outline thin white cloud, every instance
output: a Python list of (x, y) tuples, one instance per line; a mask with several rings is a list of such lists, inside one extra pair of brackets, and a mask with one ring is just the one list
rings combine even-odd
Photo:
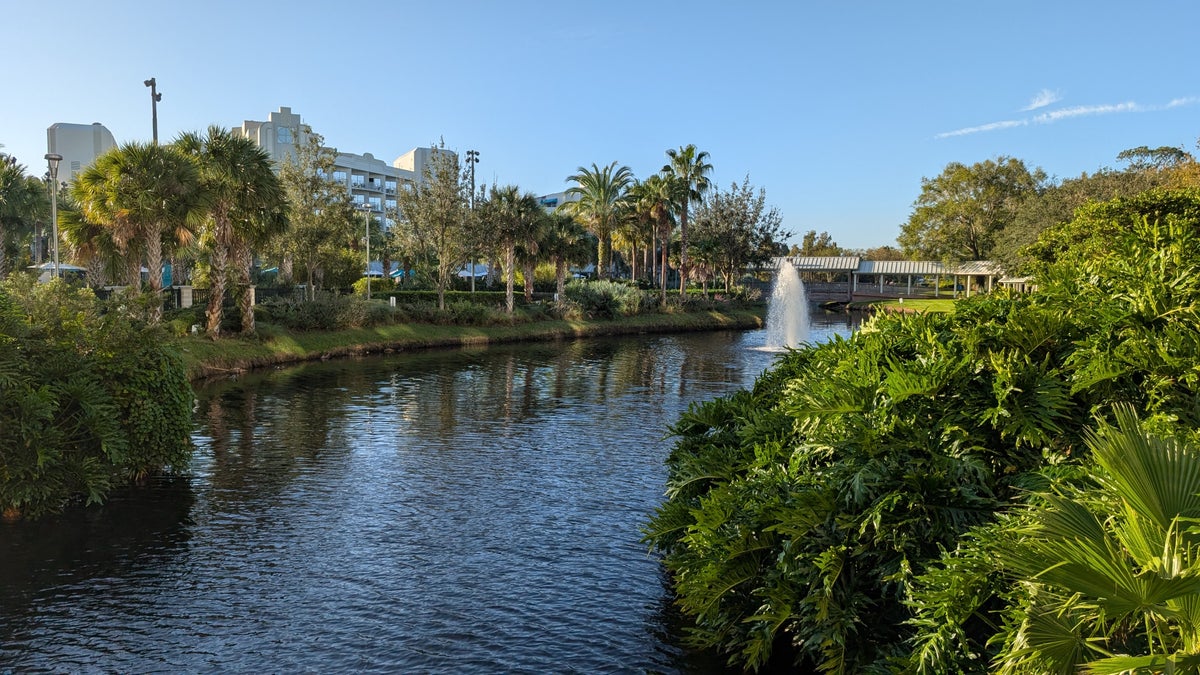
[[(1121, 103), (1066, 107), (1041, 113), (1029, 118), (1001, 121), (935, 134), (934, 139), (943, 139), (1006, 129), (1034, 124), (1048, 124), (1079, 117), (1126, 113), (1162, 111), (1176, 108), (1200, 104), (1200, 96), (1179, 97), (1161, 105), (1144, 105), (1131, 101)], [(1048, 91), (1044, 90), (1026, 110), (1030, 110)]]
[(1028, 120), (1007, 120), (980, 125), (937, 134), (934, 138), (938, 139), (961, 136), (1021, 126), (1028, 124)]
[(1057, 102), (1062, 98), (1058, 92), (1047, 89), (1043, 89), (1036, 95), (1027, 106), (1021, 109), (1022, 113), (1042, 108)]
[(1106, 104), (1086, 106), (1077, 106), (1055, 110), (1040, 114), (1034, 117), (1033, 121), (1040, 124), (1050, 123), (1065, 119), (1078, 117), (1142, 111), (1147, 109), (1134, 102), (1125, 102), (1117, 104)]

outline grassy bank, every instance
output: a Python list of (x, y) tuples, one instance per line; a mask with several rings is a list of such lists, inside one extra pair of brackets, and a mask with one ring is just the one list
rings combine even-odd
[(258, 338), (227, 337), (215, 341), (202, 336), (177, 337), (179, 347), (185, 357), (188, 375), (193, 381), (223, 376), (256, 368), (352, 355), (429, 348), (651, 333), (756, 328), (763, 326), (765, 307), (641, 315), (608, 320), (569, 321), (551, 320), (509, 325), (482, 326), (439, 325), (419, 323), (398, 324), (369, 328), (299, 332), (285, 331), (269, 324), (260, 324)]

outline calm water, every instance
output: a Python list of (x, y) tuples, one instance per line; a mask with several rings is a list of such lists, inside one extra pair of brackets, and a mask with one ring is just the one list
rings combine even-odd
[[(223, 672), (713, 672), (713, 658), (686, 654), (679, 646), (659, 564), (640, 541), (639, 530), (663, 496), (666, 426), (691, 404), (747, 386), (775, 357), (761, 348), (763, 330), (527, 345), (472, 351), (443, 351), (312, 364), (215, 384), (197, 392), (194, 468), (186, 478), (159, 481), (114, 497), (104, 508), (78, 509), (38, 523), (0, 524), (0, 671)], [(852, 330), (844, 316), (814, 319), (814, 340)]]

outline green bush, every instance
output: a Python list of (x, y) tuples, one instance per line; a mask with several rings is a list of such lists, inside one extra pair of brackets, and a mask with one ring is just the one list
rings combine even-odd
[(180, 357), (166, 342), (165, 332), (133, 322), (117, 312), (100, 313), (101, 304), (88, 289), (72, 289), (60, 281), (39, 285), (14, 277), (0, 286), (0, 512), (34, 516), (61, 508), (69, 500), (82, 497), (90, 503), (101, 501), (111, 487), (150, 473), (184, 467), (190, 454), (192, 392)]
[(618, 316), (634, 316), (653, 309), (656, 305), (656, 298), (651, 293), (640, 290), (635, 286), (609, 281), (595, 281), (573, 280), (565, 286), (565, 293), (567, 300), (576, 303), (585, 316), (592, 318), (614, 318)]
[(318, 292), (313, 300), (294, 298), (274, 298), (261, 305), (269, 316), (271, 321), (291, 330), (334, 330), (344, 327), (341, 322), (351, 302), (350, 298), (327, 292)]
[[(850, 337), (789, 353), (749, 391), (694, 407), (673, 426), (676, 443), (669, 460), (668, 498), (647, 527), (647, 540), (662, 554), (684, 612), (694, 621), (696, 644), (721, 649), (738, 667), (756, 669), (775, 660), (822, 672), (988, 672), (989, 660), (1003, 645), (991, 639), (1012, 614), (1004, 608), (1011, 599), (978, 573), (980, 561), (947, 555), (1031, 494), (1031, 487), (1051, 483), (1088, 455), (1085, 431), (1123, 405), (1132, 406), (1148, 430), (1195, 442), (1200, 433), (1200, 210), (1200, 193), (1190, 192), (1160, 198), (1157, 216), (1092, 230), (1107, 238), (1058, 255), (1059, 262), (1039, 274), (1039, 293), (1013, 299), (986, 295), (958, 303), (954, 314), (877, 316)], [(1092, 634), (1074, 635), (1065, 623), (1059, 645), (1091, 644)], [(1186, 566), (1181, 579), (1200, 575), (1200, 564), (1191, 557), (1164, 564)], [(1113, 618), (1114, 632), (1127, 634), (1129, 625)]]

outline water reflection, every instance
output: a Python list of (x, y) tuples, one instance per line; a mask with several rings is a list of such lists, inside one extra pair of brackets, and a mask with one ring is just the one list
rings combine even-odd
[(0, 575), (16, 581), (0, 592), (0, 669), (147, 670), (364, 670), (444, 672), (638, 671), (702, 672), (708, 667), (679, 648), (665, 602), (661, 569), (639, 541), (639, 530), (661, 498), (665, 477), (665, 427), (691, 403), (747, 386), (776, 357), (754, 349), (764, 338), (757, 333), (706, 333), (440, 351), (313, 364), (216, 383), (197, 392), (194, 475), (161, 493), (146, 489), (100, 510), (74, 512), (43, 527), (4, 525)]

